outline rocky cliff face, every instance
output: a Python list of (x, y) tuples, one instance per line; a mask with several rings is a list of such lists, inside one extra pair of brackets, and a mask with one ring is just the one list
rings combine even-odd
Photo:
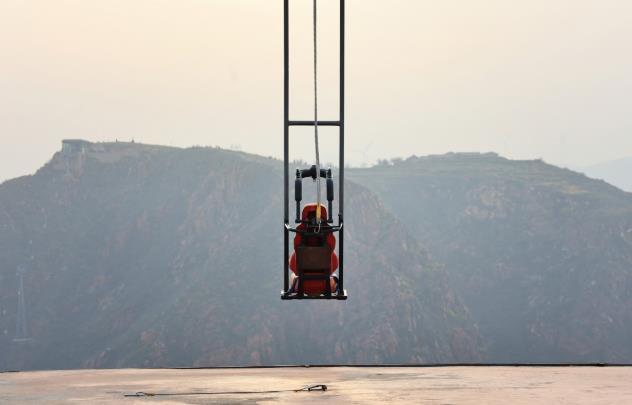
[[(280, 302), (282, 246), (282, 178), (279, 162), (246, 154), (206, 148), (179, 149), (123, 143), (102, 144), (76, 143), (55, 155), (37, 174), (3, 183), (0, 187), (0, 368), (45, 368), (332, 363), (380, 363), (474, 361), (483, 359), (478, 331), (440, 266), (434, 265), (420, 243), (370, 190), (350, 182), (347, 186), (348, 200), (346, 265), (347, 285), (351, 297), (348, 302)], [(14, 343), (17, 297), (16, 269), (19, 265), (27, 269), (24, 281), (30, 342)]]
[[(72, 142), (36, 174), (0, 184), (0, 369), (149, 366), (486, 361), (529, 362), (631, 362), (632, 354), (632, 195), (599, 181), (537, 161), (510, 161), (491, 154), (458, 154), (410, 159), (368, 169), (351, 169), (347, 188), (347, 285), (351, 297), (348, 302), (281, 302), (281, 173), (279, 161), (246, 154), (206, 148), (179, 149), (123, 143), (99, 144)], [(13, 343), (17, 313), (17, 267), (23, 267), (29, 341)]]
[(415, 158), (351, 172), (350, 178), (377, 193), (388, 209), (432, 252), (434, 259), (445, 264), (452, 285), (468, 307), (488, 346), (486, 360), (516, 362), (632, 362), (632, 254), (632, 195), (602, 182), (537, 161), (511, 161), (492, 154), (450, 154), (442, 156)]

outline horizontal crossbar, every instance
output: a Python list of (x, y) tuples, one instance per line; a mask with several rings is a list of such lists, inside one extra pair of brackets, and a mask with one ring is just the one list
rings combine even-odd
[[(289, 121), (288, 124), (290, 126), (315, 126), (315, 121), (311, 120), (313, 121)], [(318, 121), (318, 126), (335, 126), (339, 127), (341, 126), (341, 122), (339, 121)]]

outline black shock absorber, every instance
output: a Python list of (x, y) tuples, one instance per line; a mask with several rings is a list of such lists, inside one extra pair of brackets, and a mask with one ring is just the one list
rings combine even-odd
[(296, 171), (295, 188), (296, 213), (296, 223), (299, 223), (301, 220), (301, 213), (300, 213), (302, 197), (302, 176), (301, 172), (298, 168)]
[(332, 170), (329, 168), (327, 171), (327, 175), (326, 186), (327, 190), (328, 210), (328, 220), (327, 218), (328, 223), (333, 223), (333, 211), (334, 189), (334, 184), (332, 176)]

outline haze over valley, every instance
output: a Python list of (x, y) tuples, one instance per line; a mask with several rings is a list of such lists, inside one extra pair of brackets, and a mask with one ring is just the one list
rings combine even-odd
[[(632, 317), (632, 195), (604, 182), (536, 160), (509, 160), (492, 153), (451, 154), (393, 160), (368, 168), (348, 170), (346, 220), (348, 302), (288, 304), (280, 301), (282, 257), (282, 174), (279, 160), (216, 148), (177, 148), (120, 142), (104, 143), (69, 141), (37, 173), (0, 184), (0, 369), (196, 366), (339, 363), (358, 364), (472, 362), (631, 362)], [(17, 269), (22, 268), (27, 339), (16, 342), (20, 286)]]

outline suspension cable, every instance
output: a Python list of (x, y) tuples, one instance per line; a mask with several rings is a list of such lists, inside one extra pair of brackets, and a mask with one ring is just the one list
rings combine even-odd
[(313, 35), (314, 57), (314, 126), (315, 132), (314, 136), (315, 140), (316, 174), (317, 188), (317, 202), (316, 215), (317, 221), (320, 225), (321, 217), (321, 183), (319, 143), (318, 112), (318, 48), (317, 33), (318, 35), (317, 24), (318, 20), (317, 15), (317, 0), (313, 0)]

